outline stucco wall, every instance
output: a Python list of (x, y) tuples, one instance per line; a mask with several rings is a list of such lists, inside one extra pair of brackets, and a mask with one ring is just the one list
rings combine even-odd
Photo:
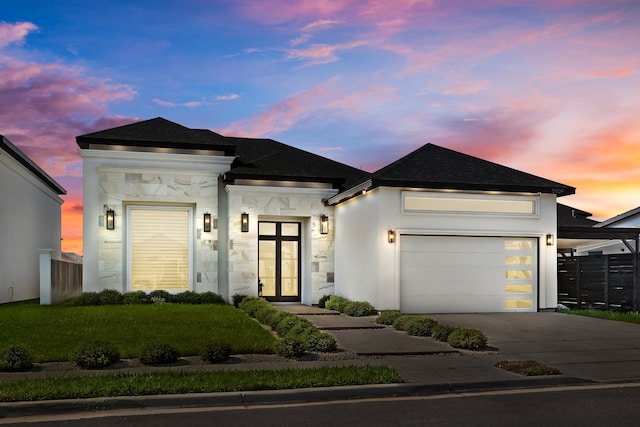
[[(230, 185), (226, 186), (228, 213), (228, 232), (229, 240), (228, 257), (224, 261), (228, 270), (228, 294), (257, 295), (258, 270), (258, 220), (290, 221), (302, 222), (302, 302), (306, 304), (316, 303), (323, 294), (333, 294), (334, 274), (334, 248), (333, 241), (335, 233), (334, 227), (333, 208), (325, 207), (323, 200), (336, 194), (334, 189)], [(326, 236), (319, 233), (319, 221), (322, 214), (329, 216), (330, 232)], [(241, 232), (240, 221), (242, 212), (249, 213), (249, 232)]]
[(60, 260), (61, 218), (61, 209), (62, 199), (22, 166), (4, 152), (0, 150), (0, 227), (0, 303), (39, 298), (39, 249), (53, 249), (52, 257)]
[[(538, 238), (540, 251), (539, 276), (540, 286), (538, 296), (540, 308), (555, 308), (557, 304), (557, 282), (556, 245), (545, 246), (544, 235), (556, 233), (556, 195), (540, 195), (539, 200), (539, 216), (535, 218), (495, 216), (438, 214), (408, 214), (402, 212), (402, 189), (392, 188), (379, 188), (336, 206), (335, 215), (339, 229), (336, 239), (336, 294), (352, 299), (365, 299), (380, 309), (399, 309), (399, 247), (403, 234), (482, 235), (533, 237)], [(390, 229), (395, 230), (397, 234), (395, 245), (387, 242), (387, 233)]]
[[(211, 213), (213, 219), (218, 219), (218, 176), (227, 170), (232, 159), (218, 156), (90, 150), (80, 150), (84, 160), (84, 254), (83, 287), (85, 291), (99, 291), (105, 289), (115, 289), (122, 292), (128, 292), (126, 250), (126, 203), (137, 203), (186, 204), (195, 206), (193, 218), (194, 240), (192, 281), (189, 289), (198, 292), (212, 291), (218, 292), (217, 267), (218, 263), (217, 236), (218, 230), (214, 229), (209, 233), (203, 233), (202, 217), (205, 212)], [(105, 230), (104, 215), (106, 207), (115, 210), (116, 225), (114, 230)]]

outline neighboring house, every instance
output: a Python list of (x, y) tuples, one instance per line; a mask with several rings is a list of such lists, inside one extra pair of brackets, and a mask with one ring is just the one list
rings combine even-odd
[(272, 301), (316, 303), (321, 296), (334, 293), (355, 300), (367, 300), (379, 309), (399, 309), (405, 312), (470, 312), (531, 311), (556, 308), (556, 197), (575, 193), (574, 188), (430, 144), (371, 174), (272, 140), (226, 137), (207, 130), (190, 129), (160, 118), (76, 137), (84, 163), (84, 289), (91, 292), (109, 288), (120, 290), (214, 291), (229, 299), (234, 294), (261, 295)]
[[(631, 253), (635, 252), (636, 243), (635, 239), (621, 239), (583, 241), (579, 244), (575, 245), (574, 255), (578, 256), (595, 255), (605, 255)], [(613, 217), (609, 219), (592, 225), (593, 228), (603, 229), (622, 228), (629, 229), (636, 228), (640, 228), (640, 206)]]
[(0, 220), (0, 303), (39, 298), (40, 293), (39, 264), (39, 250), (51, 250), (52, 259), (61, 259), (61, 206), (63, 202), (59, 195), (67, 194), (65, 190), (5, 137), (0, 135)]

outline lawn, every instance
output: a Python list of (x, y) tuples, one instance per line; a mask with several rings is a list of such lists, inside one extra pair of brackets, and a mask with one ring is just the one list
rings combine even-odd
[(636, 312), (619, 312), (609, 311), (590, 309), (570, 309), (563, 312), (570, 314), (599, 318), (603, 319), (621, 321), (640, 324), (640, 313)]
[(230, 305), (193, 305), (171, 304), (93, 306), (41, 306), (36, 302), (30, 302), (0, 305), (0, 348), (18, 345), (27, 349), (35, 362), (68, 361), (72, 359), (74, 350), (83, 342), (89, 340), (104, 340), (115, 344), (123, 358), (134, 358), (139, 356), (140, 348), (147, 343), (168, 343), (176, 347), (182, 356), (198, 355), (207, 344), (214, 342), (222, 342), (230, 345), (234, 354), (261, 353), (272, 353), (276, 342), (272, 334), (242, 312)]

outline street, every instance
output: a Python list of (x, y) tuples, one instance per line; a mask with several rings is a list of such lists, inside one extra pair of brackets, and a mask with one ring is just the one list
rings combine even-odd
[(456, 394), (416, 397), (408, 397), (299, 404), (240, 407), (192, 408), (151, 408), (147, 409), (60, 415), (50, 421), (31, 419), (0, 419), (0, 424), (20, 425), (27, 422), (29, 426), (145, 426), (310, 426), (460, 426), (504, 426), (579, 425), (583, 426), (596, 425), (636, 426), (640, 415), (640, 384), (601, 385)]

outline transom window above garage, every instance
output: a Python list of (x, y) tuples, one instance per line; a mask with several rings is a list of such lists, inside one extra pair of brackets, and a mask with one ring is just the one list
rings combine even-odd
[(493, 195), (462, 193), (432, 193), (407, 191), (402, 193), (403, 212), (414, 214), (445, 214), (499, 216), (539, 217), (539, 196), (523, 196)]

